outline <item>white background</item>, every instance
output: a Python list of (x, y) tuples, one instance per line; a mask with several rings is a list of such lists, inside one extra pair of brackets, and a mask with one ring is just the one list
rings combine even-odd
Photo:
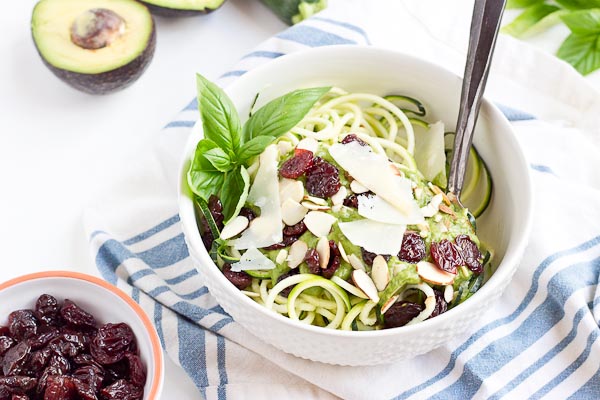
[[(0, 282), (30, 272), (52, 269), (74, 270), (98, 275), (88, 251), (88, 245), (82, 222), (82, 212), (106, 187), (136, 165), (136, 151), (140, 151), (152, 133), (161, 127), (195, 95), (194, 73), (199, 71), (212, 80), (234, 65), (238, 59), (262, 41), (286, 27), (257, 0), (229, 0), (222, 8), (207, 16), (173, 19), (156, 18), (157, 32), (157, 46), (154, 58), (144, 75), (131, 87), (121, 92), (105, 96), (92, 96), (75, 91), (55, 77), (42, 63), (32, 42), (30, 31), (30, 19), (35, 0), (19, 0), (5, 3), (0, 21)], [(167, 359), (164, 398), (197, 399), (199, 395), (186, 375)], [(549, 33), (529, 40), (540, 48), (553, 52), (568, 33), (564, 27), (555, 27)], [(596, 73), (591, 79), (600, 87), (600, 74)]]

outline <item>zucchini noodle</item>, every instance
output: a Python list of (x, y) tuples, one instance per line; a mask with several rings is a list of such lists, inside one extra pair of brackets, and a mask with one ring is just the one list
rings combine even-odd
[[(267, 271), (263, 274), (253, 274), (251, 285), (242, 291), (249, 298), (272, 311), (304, 324), (321, 326), (330, 329), (353, 330), (382, 329), (381, 306), (386, 300), (395, 301), (412, 301), (417, 295), (426, 307), (409, 321), (409, 325), (425, 320), (431, 316), (436, 304), (434, 289), (423, 280), (417, 284), (406, 284), (395, 288), (393, 293), (379, 303), (372, 300), (348, 278), (352, 270), (345, 251), (350, 250), (356, 255), (356, 249), (344, 248), (338, 238), (334, 237), (340, 249), (342, 262), (351, 270), (343, 277), (335, 275), (329, 279), (308, 273), (298, 267), (301, 273), (283, 277), (279, 275), (289, 270), (285, 256), (275, 257), (275, 252), (265, 253), (276, 263), (277, 272), (272, 275)], [(390, 96), (389, 100), (383, 97), (365, 93), (349, 93), (339, 88), (331, 88), (296, 126), (276, 140), (280, 154), (279, 162), (287, 157), (302, 139), (315, 139), (321, 145), (329, 146), (341, 142), (348, 135), (352, 134), (368, 145), (373, 153), (386, 156), (398, 170), (396, 175), (424, 180), (423, 175), (418, 169), (414, 156), (415, 148), (415, 135), (413, 126), (428, 127), (427, 121), (408, 117), (406, 113), (411, 113), (422, 118), (426, 110), (420, 102), (403, 96)], [(220, 255), (221, 264), (230, 257), (239, 260), (243, 255), (227, 243), (223, 243), (224, 253)], [(419, 111), (403, 110), (392, 102), (408, 98)], [(260, 166), (259, 157), (254, 157), (247, 169), (249, 175), (254, 178)], [(391, 267), (391, 273), (396, 274), (402, 270)], [(447, 289), (447, 298), (455, 294)], [(475, 182), (467, 190), (474, 191)], [(417, 185), (413, 179), (413, 189)], [(324, 200), (323, 204), (327, 207), (328, 203)]]

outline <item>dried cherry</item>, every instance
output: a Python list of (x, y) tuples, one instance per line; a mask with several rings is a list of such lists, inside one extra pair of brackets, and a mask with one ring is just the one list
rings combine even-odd
[(256, 213), (251, 209), (246, 207), (242, 207), (239, 213), (240, 216), (243, 216), (247, 218), (249, 222), (256, 218)]
[(338, 169), (330, 163), (318, 157), (315, 157), (311, 168), (306, 173), (306, 188), (309, 194), (319, 197), (324, 198), (330, 197), (337, 193), (341, 186), (340, 182)]
[(321, 271), (320, 264), (320, 260), (318, 252), (315, 249), (312, 248), (308, 249), (305, 255), (304, 260), (306, 263), (309, 269), (310, 273), (317, 275), (320, 275)]
[(35, 336), (37, 333), (38, 323), (34, 315), (32, 310), (18, 310), (10, 313), (8, 318), (10, 335), (15, 339), (22, 340)]
[(407, 301), (401, 301), (392, 305), (384, 314), (384, 325), (385, 329), (403, 326), (405, 325), (418, 315), (420, 312), (424, 310), (424, 306), (420, 304)]
[(60, 310), (61, 316), (69, 323), (76, 326), (85, 326), (94, 327), (96, 323), (93, 316), (74, 303), (72, 300), (66, 299), (63, 304)]
[(433, 318), (447, 311), (448, 304), (446, 301), (442, 292), (438, 290), (434, 289), (435, 298), (436, 300), (436, 304), (434, 309), (432, 313), (428, 319)]
[(146, 373), (142, 362), (139, 356), (135, 354), (127, 352), (125, 356), (128, 362), (129, 370), (129, 381), (137, 386), (143, 386), (146, 380)]
[(143, 388), (136, 386), (129, 382), (123, 379), (121, 379), (102, 389), (100, 393), (103, 398), (109, 400), (138, 400), (142, 398), (143, 394)]
[(25, 376), (14, 375), (12, 376), (6, 376), (0, 377), (0, 386), (3, 386), (9, 393), (16, 394), (23, 394), (29, 391), (35, 387), (37, 383), (37, 379)]
[(483, 271), (483, 267), (480, 261), (479, 261), (482, 255), (477, 246), (470, 238), (468, 235), (460, 235), (455, 238), (455, 242), (463, 259), (465, 265), (474, 273), (479, 274)]
[(276, 250), (284, 248), (289, 246), (299, 239), (299, 236), (285, 236), (284, 234), (282, 242), (277, 243), (272, 245), (265, 248), (265, 250)]
[(340, 142), (343, 144), (347, 144), (352, 142), (356, 142), (362, 146), (366, 146), (367, 144), (366, 142), (361, 139), (355, 134), (348, 134), (348, 135), (344, 137), (344, 139)]
[(341, 265), (341, 254), (338, 247), (334, 241), (330, 239), (329, 243), (330, 253), (330, 258), (326, 269), (322, 270), (322, 274), (324, 278), (330, 279)]
[(12, 375), (18, 375), (22, 372), (22, 368), (24, 365), (31, 351), (31, 347), (26, 340), (17, 344), (9, 349), (4, 356), (2, 360), (2, 369), (5, 376)]
[(422, 237), (416, 232), (408, 231), (404, 234), (400, 252), (399, 251), (398, 258), (403, 261), (413, 264), (415, 264), (424, 259), (426, 254), (426, 246), (424, 241)]
[(252, 277), (243, 271), (236, 272), (231, 270), (231, 265), (227, 263), (223, 265), (222, 274), (235, 286), (239, 289), (242, 290), (246, 288), (251, 285), (252, 281)]
[(279, 169), (279, 173), (282, 177), (292, 179), (296, 179), (303, 175), (312, 167), (313, 163), (313, 158), (314, 154), (310, 151), (305, 149), (296, 149), (294, 156), (284, 162)]
[(303, 221), (301, 221), (296, 224), (291, 226), (285, 226), (283, 230), (283, 235), (286, 236), (297, 236), (301, 235), (305, 232), (307, 231), (307, 227)]
[(458, 248), (453, 243), (446, 239), (441, 240), (443, 241), (431, 243), (430, 252), (434, 262), (440, 269), (453, 274), (457, 274), (457, 268), (464, 263)]
[(113, 324), (109, 323), (100, 327), (90, 346), (90, 351), (95, 360), (103, 365), (116, 363), (125, 357), (125, 352), (129, 350), (135, 339), (133, 332), (127, 324), (123, 323)]
[(47, 294), (43, 294), (37, 299), (34, 314), (38, 320), (47, 325), (58, 325), (60, 313), (59, 315), (60, 308), (58, 302), (56, 298)]
[(9, 349), (15, 344), (15, 340), (8, 336), (0, 336), (0, 356), (1, 356)]
[(95, 392), (101, 388), (105, 377), (105, 373), (103, 368), (99, 366), (95, 365), (86, 365), (75, 370), (71, 375), (76, 378), (80, 381), (84, 383), (94, 390)]
[[(288, 277), (295, 275), (299, 273), (299, 268), (295, 268), (281, 275), (277, 278), (277, 283)], [(293, 285), (283, 289), (280, 293), (280, 295), (284, 297), (288, 297), (289, 294), (295, 285)]]
[(356, 194), (352, 194), (343, 200), (343, 205), (347, 207), (358, 209), (358, 198)]
[(44, 400), (70, 400), (75, 398), (76, 394), (76, 390), (75, 383), (73, 378), (67, 376), (57, 375), (53, 375), (48, 377), (46, 388), (44, 392)]

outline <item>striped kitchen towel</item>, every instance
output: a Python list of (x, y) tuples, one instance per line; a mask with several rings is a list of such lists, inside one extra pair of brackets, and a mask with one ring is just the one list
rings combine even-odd
[[(179, 161), (189, 132), (198, 117), (196, 100), (190, 102), (152, 141), (156, 149), (139, 170), (110, 189), (105, 197), (86, 210), (86, 225), (93, 257), (103, 277), (131, 295), (154, 320), (162, 344), (169, 356), (189, 374), (203, 396), (210, 399), (325, 398), (364, 399), (480, 398), (509, 399), (539, 398), (560, 399), (594, 399), (600, 397), (600, 291), (597, 286), (600, 273), (600, 163), (598, 146), (600, 134), (600, 97), (571, 67), (504, 36), (499, 42), (489, 86), (489, 96), (500, 104), (513, 125), (530, 162), (535, 194), (534, 227), (530, 243), (513, 281), (497, 304), (466, 334), (423, 356), (391, 365), (368, 367), (341, 367), (320, 364), (292, 357), (250, 336), (212, 299), (188, 255), (177, 213), (176, 189)], [(390, 0), (336, 0), (328, 10), (277, 35), (243, 58), (238, 65), (218, 81), (224, 87), (245, 72), (269, 60), (299, 49), (332, 44), (369, 43), (396, 49), (439, 63), (458, 72), (462, 70), (470, 16), (469, 2)], [(135, 156), (141, 157), (150, 152), (138, 151)]]

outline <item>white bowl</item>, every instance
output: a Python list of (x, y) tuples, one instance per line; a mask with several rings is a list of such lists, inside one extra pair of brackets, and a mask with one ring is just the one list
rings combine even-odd
[(75, 302), (79, 306), (93, 315), (99, 324), (125, 322), (130, 326), (135, 335), (140, 357), (146, 368), (147, 379), (144, 388), (144, 400), (159, 400), (163, 384), (164, 374), (164, 368), (162, 351), (157, 333), (148, 317), (138, 304), (118, 288), (98, 278), (84, 274), (66, 271), (49, 271), (21, 276), (4, 283), (0, 284), (0, 326), (5, 326), (10, 312), (20, 309), (34, 309), (36, 301), (41, 294), (49, 294), (53, 296), (60, 302), (69, 299)]
[[(522, 257), (531, 227), (532, 194), (528, 166), (508, 121), (493, 103), (483, 101), (474, 141), (475, 145), (491, 171), (494, 184), (493, 198), (489, 208), (478, 222), (478, 236), (494, 250), (497, 270), (486, 284), (466, 302), (433, 319), (414, 325), (385, 330), (363, 332), (331, 330), (299, 323), (266, 309), (239, 292), (222, 274), (212, 261), (201, 241), (192, 196), (186, 181), (186, 172), (198, 141), (202, 136), (200, 124), (192, 131), (183, 160), (179, 193), (180, 216), (189, 252), (211, 293), (225, 310), (241, 325), (260, 339), (286, 352), (312, 360), (341, 365), (375, 365), (413, 357), (431, 350), (471, 328), (475, 320), (496, 301), (509, 283)], [(332, 46), (308, 50), (281, 57), (242, 76), (226, 89), (242, 118), (246, 118), (257, 92), (262, 103), (298, 88), (333, 85), (352, 92), (368, 92), (381, 95), (397, 93), (415, 97), (424, 102), (430, 112), (427, 119), (443, 121), (449, 129), (456, 125), (462, 80), (439, 66), (399, 53), (370, 47), (350, 46)]]

